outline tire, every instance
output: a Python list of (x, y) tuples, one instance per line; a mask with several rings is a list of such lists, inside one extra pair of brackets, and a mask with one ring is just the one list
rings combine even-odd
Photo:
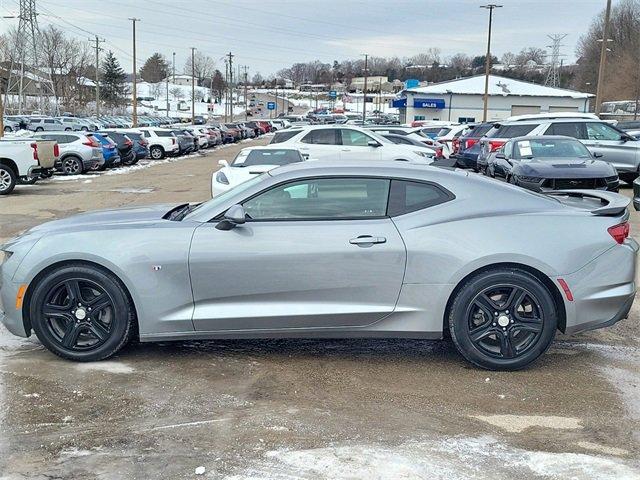
[(546, 286), (537, 278), (528, 272), (515, 268), (502, 267), (479, 273), (465, 281), (452, 302), (448, 319), (451, 337), (458, 351), (466, 360), (484, 369), (512, 371), (525, 368), (541, 356), (550, 347), (556, 332), (558, 319), (557, 308), (553, 298)]
[(52, 271), (37, 283), (28, 306), (33, 329), (41, 343), (53, 353), (63, 358), (76, 361), (94, 361), (103, 360), (112, 356), (131, 340), (135, 330), (135, 317), (133, 305), (119, 279), (111, 273), (92, 266), (73, 264)]
[(41, 132), (45, 130), (41, 127), (38, 127), (34, 130), (37, 132)]
[(4, 132), (12, 132), (12, 128), (8, 126), (4, 127)]
[(17, 181), (16, 175), (13, 169), (4, 164), (0, 164), (0, 195), (7, 195), (11, 193), (14, 189)]
[(633, 184), (634, 180), (638, 177), (638, 173), (632, 172), (627, 172), (623, 173), (619, 173), (619, 179), (630, 185)]
[(65, 131), (71, 131), (73, 130), (69, 127), (67, 127), (66, 126)]
[(80, 130), (83, 131), (88, 131), (88, 127), (84, 126), (82, 126)]
[(157, 146), (152, 146), (150, 149), (150, 155), (151, 159), (158, 160), (163, 159), (165, 156), (165, 152), (163, 148), (159, 146), (155, 145)]
[(61, 168), (62, 172), (66, 175), (76, 175), (84, 173), (84, 168), (83, 161), (78, 157), (74, 155), (69, 155), (61, 160)]

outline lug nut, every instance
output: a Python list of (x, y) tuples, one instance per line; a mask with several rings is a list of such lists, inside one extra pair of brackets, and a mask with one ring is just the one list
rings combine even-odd
[(507, 314), (509, 314), (509, 311), (507, 310), (504, 312)]
[(494, 323), (492, 323), (492, 326), (496, 326), (497, 325), (494, 321)]
[(498, 312), (494, 312), (494, 315), (497, 316), (498, 316)]

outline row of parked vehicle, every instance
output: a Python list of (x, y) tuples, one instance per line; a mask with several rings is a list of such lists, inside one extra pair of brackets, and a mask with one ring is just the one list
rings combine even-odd
[[(32, 184), (41, 179), (50, 177), (55, 173), (76, 175), (98, 170), (132, 165), (145, 158), (159, 160), (169, 156), (180, 156), (226, 144), (257, 137), (282, 127), (283, 123), (258, 120), (241, 123), (222, 123), (212, 122), (206, 125), (188, 125), (176, 124), (165, 127), (148, 126), (95, 128), (94, 123), (89, 130), (84, 123), (67, 123), (68, 128), (53, 130), (37, 129), (32, 132), (21, 129), (16, 132), (7, 133), (0, 144), (0, 195), (11, 193), (17, 184)], [(46, 118), (36, 118), (36, 125), (40, 121)]]

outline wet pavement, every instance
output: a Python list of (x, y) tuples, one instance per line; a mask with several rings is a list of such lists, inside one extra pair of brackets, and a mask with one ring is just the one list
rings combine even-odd
[[(512, 373), (485, 372), (466, 364), (447, 341), (381, 340), (273, 340), (216, 341), (135, 344), (123, 349), (113, 360), (82, 365), (59, 359), (40, 346), (35, 337), (25, 340), (13, 337), (0, 327), (0, 479), (165, 479), (198, 478), (229, 479), (514, 479), (640, 479), (640, 308), (634, 305), (630, 318), (610, 328), (569, 337), (559, 334), (551, 350), (529, 370)], [(16, 194), (0, 199), (0, 236), (4, 239), (30, 226), (84, 210), (134, 204), (204, 200), (209, 197), (210, 175), (220, 158), (232, 159), (240, 145), (203, 155), (147, 166), (123, 174), (92, 176), (19, 187)], [(640, 236), (640, 215), (632, 212), (632, 233)]]

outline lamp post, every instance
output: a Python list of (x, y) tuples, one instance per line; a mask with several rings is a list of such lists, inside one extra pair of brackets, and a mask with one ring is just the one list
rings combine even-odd
[(479, 6), (482, 8), (489, 10), (488, 38), (487, 43), (487, 50), (485, 60), (485, 85), (483, 103), (483, 122), (487, 122), (488, 101), (488, 97), (489, 79), (491, 64), (491, 55), (490, 51), (491, 47), (492, 21), (493, 10), (497, 8), (501, 8), (503, 5), (491, 4)]
[(596, 97), (595, 114), (597, 115), (601, 112), (602, 92), (604, 79), (606, 59), (608, 38), (611, 7), (611, 0), (607, 0), (607, 4), (605, 14), (600, 60), (598, 73), (598, 77), (596, 93)]

